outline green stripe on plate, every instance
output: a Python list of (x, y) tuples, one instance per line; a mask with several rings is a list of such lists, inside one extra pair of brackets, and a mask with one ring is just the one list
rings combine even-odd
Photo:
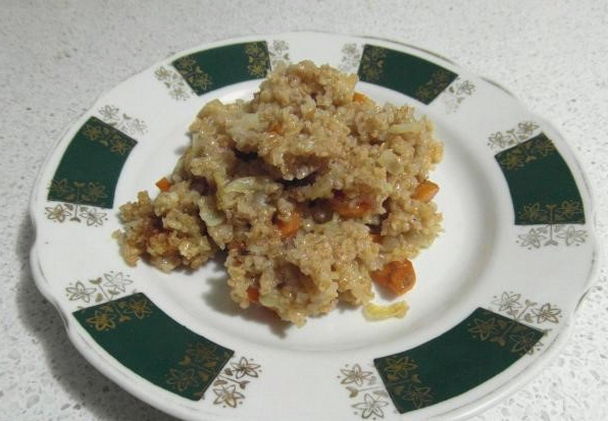
[(104, 350), (126, 367), (145, 379), (164, 389), (191, 400), (198, 400), (221, 371), (234, 352), (196, 334), (172, 319), (141, 292), (105, 303), (76, 311), (73, 315), (81, 325)]
[(469, 317), (448, 331), (426, 343), (407, 351), (375, 359), (374, 363), (393, 402), (400, 414), (435, 404), (468, 391), (503, 371), (529, 351), (543, 335), (543, 332), (485, 309), (477, 308)]
[(496, 154), (496, 159), (501, 168), (509, 187), (513, 203), (516, 225), (585, 223), (583, 203), (577, 185), (569, 168), (552, 142), (545, 134), (542, 133), (513, 147)]
[(201, 95), (215, 89), (239, 82), (265, 77), (271, 66), (266, 41), (258, 41), (224, 46), (197, 52), (180, 58), (172, 62), (173, 65), (197, 95)]
[(431, 103), (458, 75), (438, 65), (416, 56), (382, 47), (365, 44), (358, 72), (360, 80), (393, 89), (427, 104)]
[(68, 146), (52, 179), (47, 198), (49, 200), (96, 206), (103, 208), (112, 208), (114, 199), (115, 187), (124, 164), (128, 156), (137, 143), (134, 139), (95, 117), (90, 117), (78, 131)]

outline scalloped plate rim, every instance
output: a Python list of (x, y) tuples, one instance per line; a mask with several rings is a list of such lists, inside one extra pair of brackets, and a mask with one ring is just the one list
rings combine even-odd
[[(164, 412), (188, 419), (196, 419), (202, 415), (227, 419), (240, 419), (239, 413), (221, 414), (207, 412), (205, 408), (199, 408), (193, 413), (191, 408), (177, 404), (171, 400), (150, 399), (145, 390), (127, 380), (123, 379), (115, 369), (105, 364), (81, 335), (75, 330), (71, 315), (56, 300), (50, 288), (50, 283), (42, 270), (38, 252), (40, 246), (38, 235), (40, 229), (37, 217), (37, 208), (43, 175), (57, 148), (64, 140), (67, 134), (84, 121), (90, 110), (113, 90), (126, 81), (139, 76), (158, 65), (179, 57), (185, 54), (207, 48), (254, 39), (271, 39), (287, 35), (323, 34), (321, 35), (351, 37), (363, 40), (375, 40), (394, 44), (417, 50), (465, 71), (467, 69), (456, 62), (430, 50), (400, 41), (388, 38), (350, 33), (335, 33), (327, 31), (308, 31), (300, 31), (254, 34), (215, 40), (184, 49), (161, 58), (153, 64), (131, 74), (97, 96), (87, 109), (69, 123), (49, 149), (44, 160), (39, 168), (29, 200), (28, 212), (32, 223), (33, 237), (30, 255), (30, 265), (34, 281), (41, 293), (57, 310), (63, 322), (70, 341), (84, 358), (105, 376), (134, 396)], [(515, 99), (524, 111), (552, 129), (559, 137), (560, 151), (566, 151), (568, 155), (567, 162), (575, 165), (575, 173), (584, 182), (580, 189), (586, 192), (586, 209), (591, 218), (588, 228), (588, 240), (593, 246), (593, 261), (586, 279), (586, 283), (579, 296), (577, 305), (565, 314), (559, 332), (554, 339), (542, 352), (542, 356), (527, 365), (527, 369), (497, 388), (469, 403), (448, 410), (435, 417), (454, 416), (458, 419), (467, 418), (485, 410), (517, 391), (524, 384), (528, 382), (557, 355), (571, 335), (573, 328), (573, 319), (586, 295), (599, 275), (599, 269), (603, 260), (603, 247), (597, 235), (597, 198), (596, 193), (581, 164), (577, 151), (572, 148), (561, 132), (550, 122), (532, 111), (515, 95), (495, 81), (477, 73), (471, 72), (475, 76), (481, 78)]]

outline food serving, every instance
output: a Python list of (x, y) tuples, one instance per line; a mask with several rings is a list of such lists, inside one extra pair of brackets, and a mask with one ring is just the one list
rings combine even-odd
[(121, 206), (122, 231), (116, 232), (123, 258), (129, 265), (135, 265), (141, 257), (164, 272), (180, 268), (197, 269), (220, 251), (227, 251), (225, 264), (229, 277), (230, 296), (242, 309), (254, 304), (271, 309), (282, 319), (302, 326), (309, 316), (329, 313), (340, 301), (355, 306), (366, 305), (366, 314), (381, 318), (384, 314), (402, 316), (407, 309), (406, 303), (395, 303), (387, 309), (372, 304), (374, 282), (394, 296), (403, 295), (414, 286), (416, 278), (411, 259), (431, 244), (441, 230), (441, 215), (432, 199), (440, 188), (429, 179), (429, 173), (442, 158), (442, 145), (434, 136), (432, 123), (426, 117), (417, 117), (411, 106), (379, 105), (356, 89), (357, 75), (343, 73), (327, 65), (318, 67), (309, 60), (288, 66), (280, 65), (263, 82), (251, 101), (237, 101), (228, 105), (214, 99), (203, 107), (190, 127), (191, 143), (170, 175), (156, 182), (160, 192), (153, 200), (146, 191), (139, 192), (136, 201)]

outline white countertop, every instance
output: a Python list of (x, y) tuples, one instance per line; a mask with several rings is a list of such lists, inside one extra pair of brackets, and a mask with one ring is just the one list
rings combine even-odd
[[(175, 52), (204, 42), (242, 35), (303, 30), (318, 30), (379, 36), (399, 40), (437, 52), (508, 87), (526, 106), (553, 122), (573, 146), (596, 192), (599, 239), (605, 243), (608, 236), (608, 4), (604, 1), (384, 1), (263, 1), (204, 2), (184, 1), (33, 1), (3, 0), (0, 5), (0, 177), (3, 200), (0, 205), (1, 243), (0, 270), (0, 419), (161, 420), (170, 418), (126, 393), (89, 365), (68, 341), (60, 317), (34, 286), (28, 260), (33, 234), (27, 211), (28, 200), (37, 172), (55, 140), (102, 93), (134, 73)], [(605, 264), (599, 278), (577, 312), (573, 333), (566, 346), (536, 379), (501, 403), (479, 416), (478, 420), (607, 420), (608, 416), (608, 288)]]

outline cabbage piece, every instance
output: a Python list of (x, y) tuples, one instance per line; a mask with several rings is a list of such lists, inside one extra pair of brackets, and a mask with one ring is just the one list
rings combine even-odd
[(404, 301), (400, 301), (389, 305), (381, 305), (373, 303), (370, 303), (364, 306), (363, 313), (367, 320), (373, 321), (377, 321), (387, 319), (393, 317), (402, 318), (406, 315), (409, 308), (408, 304)]

